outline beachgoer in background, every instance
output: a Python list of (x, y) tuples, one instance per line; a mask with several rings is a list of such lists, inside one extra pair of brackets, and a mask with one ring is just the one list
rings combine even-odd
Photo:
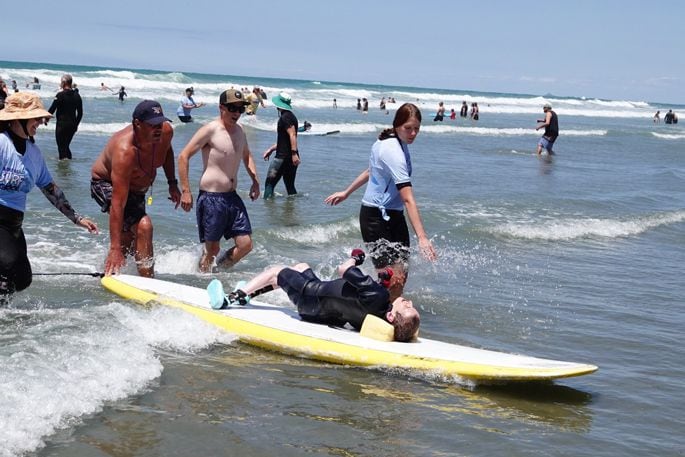
[(7, 87), (5, 83), (1, 78), (0, 80), (0, 110), (4, 108), (5, 99), (8, 97)]
[(543, 136), (539, 140), (537, 148), (537, 154), (540, 155), (543, 148), (547, 151), (549, 155), (554, 155), (553, 146), (559, 134), (558, 119), (557, 114), (552, 109), (551, 103), (544, 103), (543, 110), (546, 118), (536, 121), (541, 124), (536, 127), (536, 131), (544, 127), (545, 129)]
[(75, 224), (80, 226), (92, 233), (98, 233), (98, 227), (94, 222), (78, 214), (72, 207), (63, 192), (55, 183), (46, 165), (44, 157), (34, 140), (37, 128), (52, 115), (45, 109), (38, 95), (28, 92), (11, 94), (6, 100), (5, 108), (0, 111), (0, 187), (0, 300), (15, 292), (26, 289), (32, 282), (31, 266), (27, 254), (27, 246), (22, 227), (28, 192), (35, 186), (39, 187), (50, 203)]
[(386, 104), (385, 97), (382, 97), (382, 98), (379, 104), (379, 107), (381, 111), (386, 111)]
[(246, 111), (246, 114), (251, 115), (255, 115), (260, 105), (265, 108), (265, 105), (261, 95), (261, 91), (258, 87), (254, 87), (252, 92), (248, 95), (246, 99), (249, 104)]
[(337, 109), (337, 101), (334, 97), (333, 102), (333, 108)]
[(107, 86), (106, 86), (104, 82), (101, 82), (100, 90), (103, 91), (107, 90), (108, 91), (112, 92), (112, 89)]
[(372, 148), (368, 167), (343, 191), (334, 193), (325, 199), (326, 204), (337, 205), (346, 199), (361, 186), (368, 183), (362, 202), (359, 218), (362, 237), (369, 248), (375, 268), (384, 268), (390, 265), (401, 279), (395, 288), (391, 288), (391, 296), (395, 297), (400, 295), (405, 281), (409, 254), (410, 241), (408, 229), (404, 214), (405, 207), (411, 224), (419, 241), (419, 249), (422, 256), (433, 262), (437, 257), (433, 246), (424, 229), (418, 206), (414, 197), (411, 180), (412, 166), (408, 146), (414, 142), (420, 130), (421, 114), (417, 106), (406, 102), (396, 112), (393, 123), (393, 127), (382, 131)]
[(363, 98), (362, 101), (362, 110), (363, 114), (368, 114), (368, 100), (365, 98)]
[(471, 117), (472, 121), (478, 121), (479, 119), (479, 108), (477, 102), (473, 102), (472, 104), (471, 113)]
[(268, 169), (265, 184), (264, 200), (273, 197), (275, 186), (282, 177), (286, 187), (287, 195), (296, 195), (295, 181), (297, 169), (301, 161), (298, 149), (297, 133), (298, 129), (298, 120), (292, 112), (291, 97), (286, 93), (282, 92), (277, 96), (273, 97), (272, 101), (276, 107), (279, 115), (277, 127), (277, 142), (263, 152), (263, 160), (268, 161), (271, 155), (275, 150), (276, 154)]
[[(144, 100), (139, 103), (133, 112), (131, 124), (112, 135), (91, 169), (91, 196), (98, 204), (103, 212), (109, 212), (110, 246), (105, 262), (105, 275), (117, 274), (126, 262), (126, 255), (134, 255), (139, 275), (147, 277), (154, 277), (153, 236), (153, 227), (151, 219), (146, 213), (146, 194), (154, 182), (159, 167), (163, 167), (168, 184), (169, 198), (177, 208), (180, 203), (181, 195), (175, 175), (175, 164), (172, 146), (173, 129), (165, 116), (159, 103), (152, 100)], [(151, 195), (147, 200), (148, 205), (153, 204)]]
[(82, 100), (77, 90), (72, 87), (73, 82), (71, 74), (66, 74), (62, 76), (60, 85), (61, 91), (57, 93), (48, 111), (52, 114), (56, 114), (56, 121), (55, 136), (60, 160), (72, 159), (72, 153), (70, 149), (70, 144), (75, 134), (82, 119), (83, 113)]
[(118, 97), (119, 101), (123, 103), (124, 102), (124, 98), (127, 97), (127, 94), (124, 86), (121, 86), (118, 92)]
[(362, 107), (361, 103), (361, 99), (358, 98), (357, 101), (356, 109), (359, 111), (361, 111)]
[(468, 117), (468, 106), (466, 102), (467, 101), (463, 101), (461, 106), (460, 113), (460, 117), (464, 118)]
[(311, 130), (312, 124), (305, 120), (302, 126), (298, 127), (298, 132), (306, 132)]
[(454, 109), (452, 108), (450, 112), (450, 116), (448, 117), (452, 120), (455, 120), (456, 118), (456, 113)]
[[(237, 193), (238, 173), (241, 160), (252, 181), (249, 196), (252, 202), (259, 197), (260, 189), (255, 162), (250, 150), (244, 130), (238, 123), (247, 103), (240, 91), (226, 90), (219, 96), (219, 117), (200, 128), (180, 153), (178, 161), (179, 176), (182, 191), (181, 206), (186, 213), (193, 208), (193, 197), (189, 181), (189, 160), (198, 150), (202, 150), (203, 172), (200, 178), (196, 212), (200, 243), (204, 243), (204, 250), (199, 264), (200, 272), (210, 272), (215, 262), (217, 266), (232, 266), (252, 250), (251, 225), (245, 205)], [(218, 257), (222, 238), (234, 240), (234, 245)]]
[(33, 90), (39, 90), (41, 89), (41, 85), (39, 80), (37, 77), (33, 77), (33, 80), (29, 82), (26, 84), (26, 88), (29, 88)]
[(658, 110), (655, 114), (653, 118), (653, 122), (656, 123), (660, 123), (660, 111)]
[(667, 124), (672, 124), (677, 123), (677, 117), (670, 108), (666, 114), (665, 113), (664, 119), (664, 123)]
[(420, 323), (420, 317), (412, 302), (402, 297), (392, 300), (387, 289), (388, 276), (392, 277), (392, 271), (385, 270), (378, 281), (363, 273), (358, 267), (363, 262), (364, 254), (361, 249), (354, 249), (350, 258), (341, 264), (338, 268), (339, 279), (323, 281), (317, 277), (308, 264), (302, 263), (290, 267), (280, 266), (271, 266), (225, 298), (232, 306), (245, 305), (249, 302), (249, 295), (264, 288), (268, 290), (282, 288), (288, 296), (291, 302), (297, 306), (298, 313), (304, 321), (325, 325), (341, 327), (348, 323), (359, 332), (367, 315), (371, 314), (386, 321), (394, 327), (394, 341), (409, 342), (416, 337)]
[(204, 106), (204, 102), (196, 103), (193, 98), (194, 92), (194, 87), (190, 87), (185, 90), (185, 94), (181, 101), (179, 106), (177, 110), (177, 115), (180, 121), (184, 123), (192, 122), (191, 110)]
[(442, 101), (440, 101), (438, 107), (436, 115), (433, 120), (434, 122), (438, 121), (442, 122), (444, 118), (445, 109), (444, 104)]

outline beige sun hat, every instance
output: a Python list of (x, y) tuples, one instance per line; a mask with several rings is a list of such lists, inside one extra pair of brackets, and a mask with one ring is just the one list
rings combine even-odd
[(18, 92), (8, 96), (5, 100), (5, 105), (4, 109), (0, 110), (0, 121), (4, 121), (41, 118), (51, 118), (52, 116), (45, 108), (39, 96), (30, 92)]

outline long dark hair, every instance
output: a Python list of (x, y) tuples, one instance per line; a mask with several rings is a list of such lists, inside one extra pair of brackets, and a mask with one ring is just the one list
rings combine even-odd
[(420, 123), (422, 120), (421, 112), (417, 106), (411, 103), (405, 103), (398, 108), (395, 115), (392, 128), (385, 129), (379, 134), (378, 139), (383, 140), (393, 137), (397, 137), (396, 129), (413, 117), (417, 119)]

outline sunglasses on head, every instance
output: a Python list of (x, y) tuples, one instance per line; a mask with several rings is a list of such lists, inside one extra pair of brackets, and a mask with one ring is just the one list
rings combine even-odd
[(246, 109), (245, 105), (241, 104), (242, 105), (238, 105), (228, 103), (223, 105), (229, 112), (236, 113), (244, 113)]

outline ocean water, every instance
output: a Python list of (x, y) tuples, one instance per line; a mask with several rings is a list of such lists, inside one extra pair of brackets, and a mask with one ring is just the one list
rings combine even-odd
[[(281, 183), (274, 201), (246, 202), (254, 230), (254, 251), (232, 270), (202, 275), (196, 268), (200, 253), (194, 214), (172, 209), (163, 180), (153, 188), (154, 202), (147, 210), (154, 222), (157, 277), (203, 287), (215, 276), (229, 286), (275, 263), (309, 262), (322, 277), (331, 277), (337, 264), (361, 242), (357, 219), (362, 190), (336, 208), (323, 205), (325, 196), (346, 186), (367, 164), (370, 148), (380, 130), (391, 125), (394, 109), (406, 100), (419, 104), (424, 116), (421, 133), (412, 147), (414, 189), (427, 230), (440, 256), (436, 263), (426, 262), (413, 250), (407, 294), (422, 311), (422, 336), (474, 346), (599, 365), (598, 373), (548, 384), (480, 385), (415, 374), (342, 367), (275, 354), (237, 344), (232, 336), (177, 310), (139, 307), (102, 290), (97, 279), (86, 275), (35, 276), (33, 285), (0, 311), (0, 456), (283, 455), (389, 456), (684, 455), (683, 361), (685, 226), (685, 128), (651, 122), (655, 110), (683, 112), (685, 107), (637, 100), (607, 100), (211, 75), (0, 62), (0, 77), (18, 82), (21, 89), (36, 75), (42, 84), (39, 94), (48, 105), (65, 70), (73, 74), (84, 101), (85, 117), (72, 145), (74, 161), (58, 162), (52, 121), (36, 137), (55, 179), (78, 210), (96, 219), (103, 233), (95, 237), (77, 229), (35, 191), (30, 195), (24, 226), (34, 273), (101, 272), (108, 245), (107, 219), (89, 196), (89, 169), (111, 134), (126, 125), (138, 100), (156, 98), (172, 119), (185, 87), (193, 85), (196, 99), (210, 105), (194, 111), (195, 124), (174, 123), (174, 149), (178, 153), (200, 125), (217, 115), (217, 95), (226, 88), (260, 85), (270, 97), (283, 90), (291, 93), (296, 117), (313, 123), (313, 133), (341, 130), (337, 135), (301, 135), (296, 197), (287, 198)], [(276, 111), (269, 102), (256, 116), (242, 119), (263, 182), (267, 166), (260, 154), (275, 141)], [(561, 133), (554, 158), (535, 157), (536, 123), (547, 100), (559, 115)], [(431, 121), (439, 100), (457, 111), (462, 100), (479, 103), (481, 120)], [(98, 90), (101, 82), (114, 89), (125, 85), (129, 97), (122, 105), (112, 93)], [(191, 161), (191, 181), (196, 188), (202, 164), (197, 155)], [(396, 98), (388, 116), (377, 108), (381, 96)], [(371, 100), (368, 116), (354, 110), (357, 97)], [(284, 294), (275, 291), (263, 300), (290, 306)], [(250, 181), (241, 170), (239, 188), (245, 200)]]

